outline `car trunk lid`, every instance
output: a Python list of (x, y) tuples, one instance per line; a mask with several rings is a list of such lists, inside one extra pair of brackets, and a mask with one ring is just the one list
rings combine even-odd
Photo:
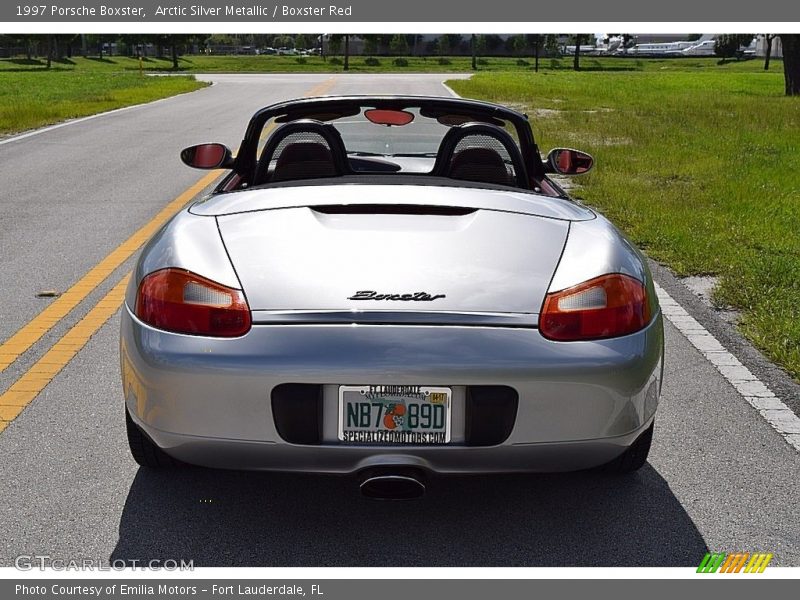
[(395, 205), (391, 212), (376, 204), (301, 206), (218, 216), (220, 232), (254, 314), (261, 312), (365, 312), (377, 311), (430, 313), (425, 322), (448, 321), (447, 313), (495, 314), (514, 313), (536, 316), (541, 306), (566, 241), (570, 221), (495, 210), (453, 206), (428, 209), (429, 204)]

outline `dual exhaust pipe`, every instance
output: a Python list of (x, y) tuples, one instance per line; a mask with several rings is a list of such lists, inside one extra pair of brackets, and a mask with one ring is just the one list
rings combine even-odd
[(426, 487), (424, 473), (421, 469), (406, 467), (398, 467), (396, 468), (374, 468), (368, 469), (359, 475), (359, 487), (363, 496), (371, 499), (382, 500), (411, 500), (421, 498), (425, 493)]

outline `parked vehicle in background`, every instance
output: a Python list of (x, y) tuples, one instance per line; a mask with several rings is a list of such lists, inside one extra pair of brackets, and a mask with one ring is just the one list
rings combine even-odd
[(716, 42), (712, 39), (703, 41), (697, 44), (684, 49), (680, 51), (680, 54), (684, 56), (713, 56), (716, 54), (715, 47)]

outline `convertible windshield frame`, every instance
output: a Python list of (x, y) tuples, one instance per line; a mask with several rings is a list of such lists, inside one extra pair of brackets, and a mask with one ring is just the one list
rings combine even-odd
[(271, 105), (257, 111), (249, 122), (233, 166), (233, 172), (248, 186), (254, 181), (258, 160), (259, 142), (264, 125), (271, 120), (281, 123), (322, 115), (357, 115), (370, 108), (402, 110), (414, 108), (435, 113), (462, 115), (489, 122), (500, 120), (512, 125), (529, 177), (538, 180), (545, 178), (545, 170), (527, 115), (499, 105), (473, 100), (457, 98), (418, 96), (333, 96), (293, 100)]

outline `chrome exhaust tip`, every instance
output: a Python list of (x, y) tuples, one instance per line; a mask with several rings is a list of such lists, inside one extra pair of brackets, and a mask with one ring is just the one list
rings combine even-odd
[(360, 488), (362, 495), (370, 499), (383, 500), (409, 500), (418, 499), (424, 496), (426, 488), (422, 471), (415, 469), (382, 469), (380, 470), (370, 470), (361, 475)]

